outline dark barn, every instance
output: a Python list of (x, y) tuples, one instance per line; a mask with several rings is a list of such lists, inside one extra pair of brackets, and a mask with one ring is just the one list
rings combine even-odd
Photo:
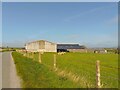
[(57, 44), (57, 52), (81, 52), (82, 50), (82, 52), (86, 51), (86, 47), (85, 46), (81, 46), (78, 44)]

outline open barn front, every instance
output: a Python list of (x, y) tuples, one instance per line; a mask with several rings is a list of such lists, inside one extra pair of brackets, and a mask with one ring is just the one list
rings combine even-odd
[(66, 49), (57, 49), (57, 52), (70, 52)]

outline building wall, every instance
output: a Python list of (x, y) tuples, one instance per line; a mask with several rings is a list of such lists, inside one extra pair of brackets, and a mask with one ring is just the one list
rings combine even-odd
[(27, 44), (26, 45), (25, 47), (27, 51), (36, 52), (57, 52), (56, 46), (58, 46), (56, 44), (46, 41), (41, 40), (41, 41), (32, 42)]
[(45, 41), (40, 41), (39, 44), (39, 49), (45, 49)]
[(26, 44), (26, 47), (25, 47), (27, 51), (37, 52), (39, 49), (39, 42), (34, 42)]
[(46, 52), (57, 52), (57, 44), (48, 42), (45, 42), (45, 48)]
[(80, 52), (87, 53), (87, 49), (66, 49), (70, 52)]
[(94, 49), (87, 49), (87, 52), (90, 53), (94, 53)]

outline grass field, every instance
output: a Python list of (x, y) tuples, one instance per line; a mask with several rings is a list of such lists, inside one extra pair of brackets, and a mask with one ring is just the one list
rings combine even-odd
[(75, 83), (74, 83), (68, 79), (62, 76), (58, 76), (52, 69), (50, 69), (42, 64), (41, 64), (37, 62), (32, 60), (32, 59), (24, 57), (24, 56), (19, 53), (15, 52), (12, 53), (14, 60), (17, 70), (17, 72), (20, 77), (22, 80), (22, 87), (25, 88), (71, 88), (80, 87), (80, 85)]
[[(49, 75), (49, 77), (47, 77), (47, 79), (52, 78), (50, 83), (55, 82), (60, 82), (60, 81), (52, 77), (62, 77), (67, 78), (64, 80), (70, 83), (65, 83), (64, 81), (64, 85), (62, 86), (59, 84), (56, 85), (56, 87), (73, 87), (80, 88), (78, 87), (85, 88), (95, 88), (96, 86), (96, 61), (99, 60), (100, 60), (101, 78), (101, 87), (104, 88), (118, 88), (118, 54), (103, 54), (85, 53), (67, 53), (63, 55), (57, 55), (57, 66), (58, 70), (56, 71), (50, 71), (53, 67), (53, 54), (55, 53), (44, 53), (42, 56), (42, 64), (43, 66), (50, 69), (45, 70), (44, 68), (43, 71), (48, 72), (54, 73), (54, 75)], [(27, 61), (23, 59), (28, 59), (16, 53), (13, 54), (18, 55), (22, 57), (18, 61), (22, 60), (24, 63), (27, 62), (29, 64), (28, 66), (25, 66), (26, 67), (26, 71), (30, 69), (28, 68), (31, 68), (29, 65), (31, 65), (31, 63), (34, 68), (35, 67), (37, 66), (35, 64), (34, 66), (33, 63), (36, 63), (38, 64), (37, 65), (42, 65), (40, 64), (38, 62), (38, 53), (34, 54), (34, 59), (32, 60), (31, 58), (29, 61)], [(39, 69), (35, 68), (37, 69), (32, 69), (34, 70), (39, 71)], [(52, 87), (50, 86), (44, 85), (46, 86), (44, 87)], [(21, 63), (19, 67), (23, 66)], [(16, 58), (15, 60), (17, 60)], [(25, 71), (24, 73), (26, 73)], [(18, 69), (19, 71), (19, 68)], [(22, 75), (22, 72), (21, 73)], [(75, 84), (72, 84), (73, 83)]]

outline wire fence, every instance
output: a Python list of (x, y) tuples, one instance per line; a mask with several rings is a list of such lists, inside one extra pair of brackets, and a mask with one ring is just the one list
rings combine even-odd
[[(104, 80), (108, 80), (117, 81), (115, 82), (120, 81), (120, 79), (118, 77), (118, 71), (120, 68), (119, 67), (115, 67), (108, 65), (104, 65), (102, 64), (101, 66), (100, 62), (95, 64), (95, 61), (94, 63), (90, 62), (86, 62), (82, 61), (81, 64), (86, 64), (92, 66), (92, 68), (96, 68), (94, 70), (96, 71), (92, 71), (91, 69), (91, 73), (94, 74), (96, 73), (96, 77), (92, 78), (90, 78), (96, 80), (96, 84), (97, 86), (95, 87), (100, 88), (101, 86), (101, 79), (103, 83)], [(34, 59), (35, 58), (34, 53), (30, 52), (31, 53), (24, 52), (20, 52), (20, 53), (29, 58), (33, 58)], [(58, 64), (57, 61), (57, 59), (56, 54), (53, 54), (53, 68), (56, 69)], [(38, 60), (41, 64), (42, 62), (42, 56), (43, 52), (42, 55), (40, 52), (38, 55), (38, 59), (40, 60)], [(108, 71), (106, 70), (107, 71), (102, 71), (102, 68), (110, 69), (112, 69)], [(89, 72), (89, 71), (86, 70), (86, 72), (90, 73)], [(112, 73), (113, 71), (114, 73), (115, 74)], [(94, 79), (95, 78), (97, 79)]]

